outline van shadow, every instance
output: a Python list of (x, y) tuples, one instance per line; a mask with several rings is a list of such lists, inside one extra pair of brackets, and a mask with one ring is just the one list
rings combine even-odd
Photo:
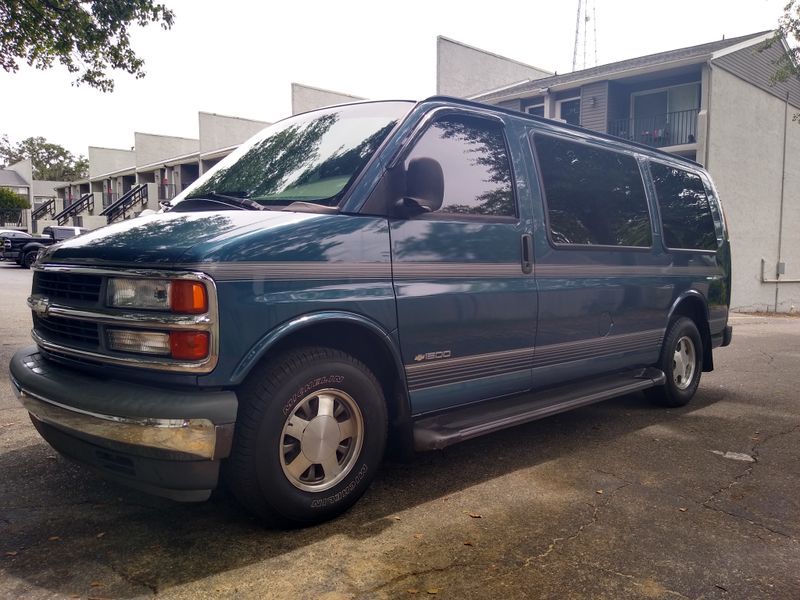
[(493, 479), (583, 450), (589, 445), (601, 451), (618, 437), (658, 424), (664, 424), (731, 396), (730, 392), (714, 389), (700, 391), (689, 407), (667, 410), (652, 407), (641, 394), (629, 395), (517, 427), (431, 453), (419, 455), (405, 462), (385, 462), (368, 493), (344, 516), (319, 526), (289, 531), (265, 530), (222, 491), (203, 504), (180, 504), (151, 497), (100, 479), (94, 474), (57, 456), (44, 442), (0, 455), (0, 537), (3, 541), (0, 552), (16, 552), (6, 556), (3, 565), (7, 573), (29, 585), (66, 595), (86, 589), (90, 582), (104, 576), (110, 581), (102, 589), (102, 596), (124, 598), (153, 593), (271, 559), (337, 535), (365, 541), (391, 527), (397, 513)]

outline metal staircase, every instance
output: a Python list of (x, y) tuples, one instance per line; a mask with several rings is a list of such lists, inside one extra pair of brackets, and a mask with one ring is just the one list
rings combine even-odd
[(32, 220), (37, 220), (45, 217), (46, 215), (50, 215), (51, 217), (55, 217), (56, 211), (56, 198), (51, 198), (42, 204), (31, 213)]
[(110, 224), (120, 220), (129, 218), (132, 214), (135, 207), (140, 206), (146, 206), (148, 199), (148, 191), (147, 184), (142, 184), (132, 188), (116, 201), (104, 209), (100, 214), (107, 217), (107, 222)]
[(83, 195), (76, 201), (54, 216), (59, 225), (65, 225), (70, 218), (77, 215), (85, 210), (94, 210), (94, 194), (90, 192)]

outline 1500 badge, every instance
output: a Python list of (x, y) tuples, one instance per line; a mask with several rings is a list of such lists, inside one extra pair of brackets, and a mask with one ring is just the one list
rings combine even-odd
[(429, 352), (427, 353), (419, 354), (414, 357), (414, 362), (451, 358), (451, 350), (445, 350), (443, 351)]

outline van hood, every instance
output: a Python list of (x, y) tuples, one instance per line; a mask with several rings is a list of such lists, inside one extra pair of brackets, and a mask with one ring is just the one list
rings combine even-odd
[(252, 231), (261, 231), (289, 226), (315, 218), (319, 215), (301, 213), (273, 211), (231, 211), (165, 213), (139, 217), (104, 227), (49, 247), (40, 258), (40, 263), (53, 263), (107, 266), (112, 265), (150, 267), (168, 266), (179, 262), (188, 251), (197, 245), (214, 246)]

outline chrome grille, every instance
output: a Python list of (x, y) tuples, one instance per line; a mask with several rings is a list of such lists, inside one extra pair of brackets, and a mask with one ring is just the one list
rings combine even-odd
[(78, 346), (85, 349), (97, 349), (99, 345), (99, 338), (98, 325), (92, 322), (55, 317), (51, 316), (41, 317), (34, 315), (33, 319), (34, 329), (45, 338), (50, 341), (67, 344), (71, 346)]
[[(88, 267), (67, 265), (51, 265), (44, 263), (35, 267), (32, 295), (27, 302), (33, 313), (33, 339), (48, 356), (55, 356), (65, 360), (165, 371), (189, 373), (209, 373), (217, 365), (219, 348), (217, 291), (214, 280), (205, 273), (199, 272)], [(104, 298), (107, 279), (113, 277), (151, 279), (184, 279), (203, 282), (208, 296), (208, 311), (202, 314), (187, 314), (165, 311), (126, 309), (108, 306)], [(108, 327), (155, 330), (167, 332), (190, 329), (209, 333), (210, 345), (208, 356), (200, 360), (190, 361), (174, 359), (170, 357), (112, 350), (107, 346), (105, 333)]]
[(33, 293), (41, 295), (51, 299), (64, 300), (76, 300), (95, 303), (99, 302), (102, 278), (96, 275), (50, 271), (39, 271), (35, 273), (33, 285)]

